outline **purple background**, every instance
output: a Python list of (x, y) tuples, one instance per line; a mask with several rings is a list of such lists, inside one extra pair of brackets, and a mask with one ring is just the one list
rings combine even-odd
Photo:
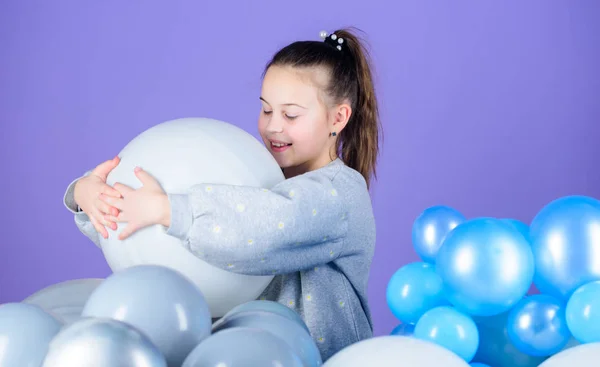
[(0, 248), (0, 302), (19, 301), (43, 287), (69, 279), (106, 276), (110, 272), (100, 252), (76, 228), (71, 214), (63, 207), (62, 196), (68, 183), (86, 170), (117, 154), (134, 136), (153, 125), (170, 119), (192, 116), (214, 117), (240, 126), (256, 136), (261, 72), (264, 64), (279, 47), (298, 39), (318, 39), (319, 31), (353, 24), (367, 33), (375, 63), (385, 137), (373, 198), (378, 230), (377, 250), (371, 272), (370, 295), (377, 335), (389, 332), (397, 323), (384, 301), (387, 281), (398, 267), (417, 259), (410, 242), (411, 223), (424, 208), (436, 204), (452, 205), (469, 217), (485, 215), (516, 218), (527, 222), (551, 199), (574, 193), (600, 197), (600, 1), (577, 1), (318, 1), (314, 0), (290, 1), (12, 1), (0, 1), (0, 99), (3, 232)]

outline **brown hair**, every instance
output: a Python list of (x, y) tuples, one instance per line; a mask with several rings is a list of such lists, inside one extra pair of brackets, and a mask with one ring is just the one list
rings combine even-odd
[(371, 175), (376, 178), (376, 166), (379, 150), (380, 124), (378, 107), (373, 80), (368, 52), (358, 36), (349, 29), (342, 29), (332, 32), (338, 38), (342, 38), (341, 51), (334, 45), (320, 41), (297, 41), (283, 48), (276, 53), (266, 66), (264, 73), (273, 65), (299, 67), (326, 67), (330, 72), (329, 85), (325, 87), (325, 92), (336, 103), (340, 103), (346, 100), (350, 100), (352, 111), (351, 116), (345, 128), (340, 133), (336, 149), (341, 155), (342, 160), (350, 167), (361, 173), (369, 188)]

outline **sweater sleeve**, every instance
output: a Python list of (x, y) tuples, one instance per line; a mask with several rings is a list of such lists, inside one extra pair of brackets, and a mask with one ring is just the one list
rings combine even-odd
[(194, 255), (215, 266), (233, 272), (250, 275), (276, 275), (309, 269), (332, 261), (343, 255), (343, 245), (347, 230), (347, 206), (342, 193), (337, 191), (334, 179), (326, 174), (305, 174), (283, 181), (269, 190), (254, 187), (218, 184), (205, 184), (195, 185), (186, 194), (169, 194), (171, 209), (171, 225), (167, 230), (167, 234), (180, 238), (184, 244)]
[(75, 185), (79, 179), (80, 179), (92, 173), (88, 171), (81, 177), (74, 180), (68, 185), (63, 198), (63, 204), (70, 212), (74, 214), (74, 220), (76, 225), (80, 232), (90, 239), (97, 247), (101, 247), (99, 240), (100, 234), (96, 231), (87, 214), (79, 210), (74, 198), (74, 193)]

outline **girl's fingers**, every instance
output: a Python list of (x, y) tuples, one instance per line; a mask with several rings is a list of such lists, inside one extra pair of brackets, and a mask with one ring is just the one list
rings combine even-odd
[(102, 188), (101, 193), (106, 195), (109, 196), (117, 198), (121, 198), (122, 196), (120, 192), (114, 188), (108, 185), (104, 185)]
[[(114, 207), (119, 210), (123, 210), (124, 202), (124, 200), (120, 198), (111, 197), (104, 194), (100, 194), (97, 199), (108, 206), (110, 206)], [(107, 214), (109, 213), (109, 209), (106, 209), (102, 211)]]
[(100, 224), (96, 218), (92, 216), (89, 216), (90, 220), (97, 232), (101, 234), (103, 238), (107, 239), (108, 237), (108, 233), (104, 226)]
[(102, 194), (94, 201), (94, 204), (95, 208), (103, 214), (118, 214), (119, 210), (119, 209), (115, 207), (110, 205), (109, 203), (105, 202), (103, 198), (110, 198)]
[(116, 230), (117, 226), (115, 222), (113, 222), (109, 221), (104, 218), (104, 213), (100, 212), (101, 211), (97, 211), (94, 213), (94, 217), (98, 223), (100, 223), (103, 228), (107, 227), (113, 230)]
[(114, 222), (123, 222), (127, 221), (123, 219), (123, 215), (121, 214), (117, 216), (109, 215), (110, 214), (105, 214), (103, 217), (104, 220)]

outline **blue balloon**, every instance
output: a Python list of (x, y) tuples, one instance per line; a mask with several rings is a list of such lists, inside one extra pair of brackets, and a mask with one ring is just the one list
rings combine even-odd
[(509, 311), (501, 314), (487, 317), (474, 317), (479, 333), (479, 347), (475, 356), (472, 361), (487, 364), (494, 367), (537, 367), (549, 357), (538, 357), (530, 356), (518, 350), (510, 340), (508, 336), (507, 327), (507, 320)]
[(481, 363), (477, 363), (477, 362), (475, 363), (471, 363), (470, 366), (473, 367), (490, 367), (492, 366), (485, 364)]
[(146, 336), (131, 326), (112, 319), (84, 318), (76, 321), (65, 328), (53, 339), (42, 367), (67, 367), (98, 366), (161, 367), (168, 367), (165, 358)]
[(587, 343), (600, 342), (600, 281), (596, 281), (585, 284), (577, 289), (572, 295), (568, 301), (566, 308), (566, 318), (567, 324), (574, 338), (581, 343)]
[(214, 334), (235, 327), (243, 327), (260, 329), (270, 333), (286, 342), (300, 358), (306, 367), (317, 367), (322, 365), (322, 358), (315, 342), (307, 331), (296, 323), (283, 316), (274, 313), (263, 311), (243, 311), (235, 314), (212, 329)]
[(546, 205), (535, 217), (530, 226), (530, 231), (532, 242), (532, 248), (535, 259), (536, 272), (534, 282), (541, 293), (552, 295), (566, 301), (574, 290), (583, 284), (596, 280), (600, 280), (600, 219), (600, 202), (593, 198), (582, 196), (567, 196), (553, 201)]
[(571, 335), (566, 322), (565, 315), (565, 308), (561, 301), (551, 296), (540, 294), (530, 296), (523, 299), (515, 305), (508, 315), (507, 326), (508, 336), (515, 347), (524, 353), (533, 356), (551, 356), (563, 349), (565, 345), (569, 342)]
[(476, 218), (468, 221), (460, 225), (449, 234), (438, 254), (436, 268), (444, 283), (444, 291), (446, 296), (458, 309), (476, 316), (491, 316), (508, 310), (526, 294), (532, 282), (534, 271), (534, 260), (530, 245), (522, 235), (512, 226), (499, 220), (488, 218)]
[(252, 328), (236, 327), (223, 330), (211, 336), (197, 346), (186, 359), (182, 367), (219, 367), (223, 366), (232, 367), (280, 367), (284, 366), (295, 367), (304, 367), (300, 359), (286, 342), (266, 331)]
[(228, 312), (212, 326), (214, 328), (231, 317), (240, 312), (251, 311), (262, 311), (271, 312), (287, 318), (297, 323), (308, 332), (310, 332), (306, 324), (298, 313), (290, 308), (278, 302), (265, 300), (256, 300), (254, 301), (250, 301), (239, 305), (235, 307)]
[(387, 304), (394, 315), (401, 321), (405, 323), (416, 323), (421, 316), (427, 311), (435, 307), (449, 304), (443, 293), (443, 282), (439, 275), (436, 273), (434, 265), (422, 262), (414, 262), (402, 267), (393, 274), (387, 286), (386, 295)]
[(461, 213), (451, 207), (439, 205), (430, 207), (423, 211), (416, 219), (413, 224), (412, 231), (412, 241), (414, 249), (423, 261), (430, 263), (435, 263), (437, 254), (446, 235), (457, 226), (467, 220)]
[(209, 309), (204, 297), (199, 288), (187, 278), (175, 270), (155, 265), (141, 265), (128, 268), (115, 273), (106, 278), (94, 291), (89, 298), (82, 313), (82, 317), (110, 318), (130, 324), (148, 336), (166, 358), (169, 366), (180, 366), (191, 351), (203, 340), (210, 335), (212, 321)]
[(414, 335), (414, 331), (415, 325), (413, 324), (405, 323), (401, 323), (393, 329), (390, 335), (405, 336), (412, 336)]
[(508, 218), (501, 219), (501, 220), (511, 225), (516, 229), (525, 237), (528, 242), (531, 242), (529, 231), (530, 231), (529, 226), (521, 221), (514, 219)]
[(467, 362), (470, 362), (478, 349), (479, 337), (477, 327), (474, 321), (467, 315), (451, 307), (443, 306), (432, 309), (425, 313), (419, 320), (415, 326), (414, 333), (414, 337), (435, 343), (455, 353)]
[(7, 303), (0, 305), (0, 366), (39, 367), (43, 361), (49, 347), (50, 342), (59, 332), (63, 326), (61, 322), (37, 306), (23, 303)]

